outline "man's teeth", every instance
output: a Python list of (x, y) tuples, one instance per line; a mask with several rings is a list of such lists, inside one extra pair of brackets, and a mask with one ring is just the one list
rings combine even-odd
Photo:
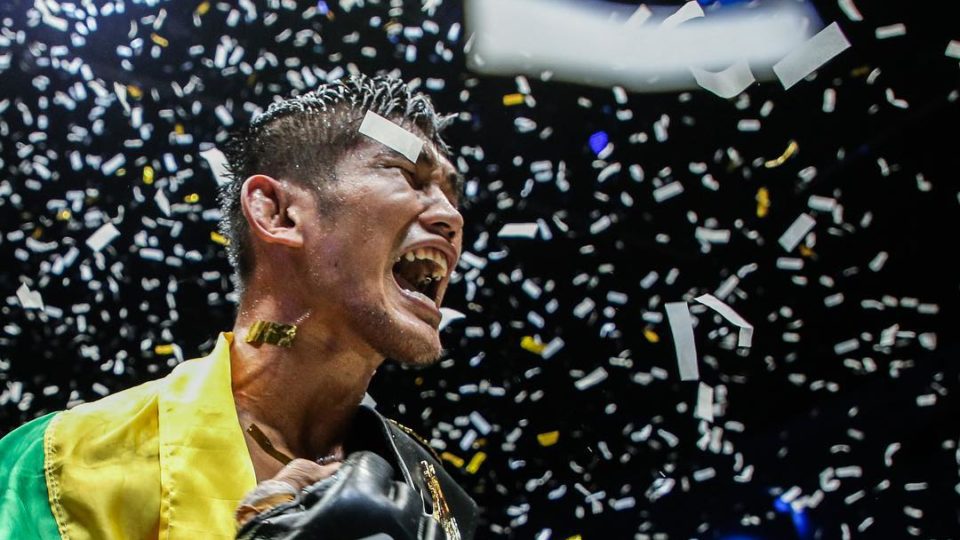
[(428, 248), (420, 248), (406, 252), (402, 257), (408, 262), (412, 262), (416, 260), (428, 260), (436, 263), (437, 267), (429, 277), (434, 280), (438, 280), (442, 278), (446, 275), (448, 267), (446, 258), (442, 252), (434, 248), (426, 247)]

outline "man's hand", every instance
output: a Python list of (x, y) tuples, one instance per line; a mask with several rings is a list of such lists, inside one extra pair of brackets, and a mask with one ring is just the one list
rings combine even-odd
[[(382, 533), (395, 540), (443, 540), (445, 535), (438, 521), (425, 512), (423, 500), (415, 488), (401, 481), (394, 480), (394, 469), (384, 458), (372, 452), (362, 451), (351, 454), (333, 474), (311, 485), (285, 503), (255, 515), (238, 532), (238, 540), (350, 540), (376, 538)], [(299, 481), (322, 473), (309, 465), (302, 466), (310, 468), (301, 472), (291, 471)]]
[(314, 484), (331, 476), (342, 465), (339, 461), (323, 465), (304, 459), (297, 458), (291, 461), (271, 479), (260, 482), (257, 487), (246, 496), (239, 506), (236, 512), (236, 518), (238, 529), (260, 513), (266, 512), (278, 506), (298, 499), (302, 490)]

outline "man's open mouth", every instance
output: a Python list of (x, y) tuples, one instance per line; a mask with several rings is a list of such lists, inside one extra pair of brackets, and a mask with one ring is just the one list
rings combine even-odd
[(420, 295), (436, 306), (440, 284), (447, 274), (447, 258), (439, 249), (427, 247), (409, 250), (398, 258), (392, 269), (395, 280), (401, 288), (416, 295)]

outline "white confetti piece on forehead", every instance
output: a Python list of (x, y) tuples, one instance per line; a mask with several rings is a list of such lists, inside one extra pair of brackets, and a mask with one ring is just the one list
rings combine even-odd
[(372, 111), (367, 111), (359, 129), (360, 133), (369, 136), (403, 155), (415, 164), (423, 147), (423, 140), (402, 127)]
[(738, 346), (743, 347), (751, 347), (754, 327), (749, 323), (739, 314), (725, 303), (717, 298), (709, 294), (705, 294), (695, 298), (695, 300), (711, 308), (731, 323), (739, 327)]
[(676, 350), (680, 375), (682, 381), (699, 380), (699, 372), (697, 362), (696, 349), (693, 331), (692, 319), (686, 302), (676, 302), (664, 304), (667, 314)]
[(117, 237), (121, 234), (112, 223), (107, 223), (103, 225), (88, 238), (85, 244), (95, 252), (99, 252)]
[(698, 84), (705, 89), (710, 91), (720, 97), (728, 99), (736, 96), (756, 81), (747, 61), (742, 60), (719, 72), (711, 72), (695, 67), (690, 68)]
[(788, 89), (814, 71), (851, 46), (849, 42), (835, 21), (829, 25), (773, 66), (773, 70), (785, 88)]

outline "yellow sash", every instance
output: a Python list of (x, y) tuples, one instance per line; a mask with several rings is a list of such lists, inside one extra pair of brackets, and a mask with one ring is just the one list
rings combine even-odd
[(231, 388), (230, 350), (233, 334), (221, 333), (215, 348), (208, 356), (179, 364), (170, 375), (57, 415), (45, 433), (45, 471), (51, 507), (63, 540), (98, 540), (154, 538), (167, 540), (235, 537), (234, 510), (244, 495), (256, 485), (255, 474), (237, 416)]

